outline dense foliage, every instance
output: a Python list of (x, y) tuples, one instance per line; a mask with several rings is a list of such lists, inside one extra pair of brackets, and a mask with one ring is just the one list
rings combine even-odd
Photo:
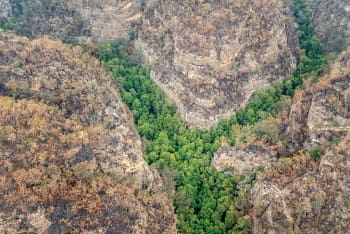
[(176, 113), (173, 104), (169, 103), (160, 89), (151, 81), (148, 68), (137, 66), (131, 43), (120, 41), (106, 45), (100, 48), (98, 55), (106, 68), (111, 71), (120, 88), (123, 99), (131, 109), (138, 131), (143, 138), (146, 150), (145, 155), (147, 162), (157, 168), (170, 188), (174, 185), (176, 193), (174, 199), (177, 216), (179, 220), (178, 226), (180, 233), (248, 233), (249, 229), (247, 221), (242, 218), (242, 213), (236, 209), (234, 205), (237, 192), (237, 183), (243, 178), (230, 176), (217, 172), (210, 164), (211, 158), (220, 145), (222, 136), (235, 143), (235, 134), (232, 127), (238, 124), (243, 125), (254, 124), (268, 115), (279, 111), (279, 103), (283, 96), (293, 96), (295, 89), (301, 86), (305, 77), (310, 75), (319, 76), (322, 72), (322, 67), (326, 61), (320, 44), (314, 37), (314, 29), (310, 22), (310, 13), (307, 9), (304, 0), (296, 0), (294, 6), (294, 15), (299, 25), (298, 32), (300, 45), (302, 50), (300, 60), (294, 73), (286, 80), (264, 91), (258, 92), (253, 96), (246, 108), (240, 110), (229, 120), (222, 120), (217, 127), (207, 131), (187, 128)]
[(241, 218), (241, 214), (233, 207), (238, 180), (230, 176), (217, 172), (210, 164), (211, 157), (221, 144), (217, 134), (213, 132), (205, 132), (195, 129), (188, 130), (177, 114), (173, 105), (167, 101), (163, 93), (150, 79), (148, 69), (137, 66), (130, 57), (129, 61), (122, 59), (128, 56), (128, 47), (126, 43), (117, 42), (107, 45), (100, 51), (99, 56), (106, 68), (110, 70), (121, 88), (122, 97), (131, 109), (139, 132), (143, 138), (146, 147), (145, 158), (149, 164), (154, 164), (168, 183), (168, 187), (172, 185), (171, 181), (176, 181), (176, 191), (174, 202), (179, 221), (178, 228), (183, 233), (231, 233), (244, 233), (248, 232), (246, 221)]

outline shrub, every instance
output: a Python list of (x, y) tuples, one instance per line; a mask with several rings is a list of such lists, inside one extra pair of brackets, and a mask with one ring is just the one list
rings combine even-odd
[(313, 160), (315, 161), (319, 161), (321, 158), (325, 153), (325, 151), (319, 147), (318, 147), (311, 149), (309, 153)]

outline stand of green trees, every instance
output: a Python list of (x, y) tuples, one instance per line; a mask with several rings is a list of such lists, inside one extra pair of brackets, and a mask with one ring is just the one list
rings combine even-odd
[(203, 131), (196, 129), (188, 129), (176, 113), (174, 105), (169, 102), (162, 91), (151, 81), (149, 69), (137, 65), (134, 55), (131, 42), (119, 41), (102, 46), (99, 50), (98, 57), (112, 74), (120, 88), (123, 99), (132, 112), (138, 131), (143, 140), (145, 147), (144, 157), (149, 164), (155, 166), (169, 186), (174, 185), (175, 189), (174, 203), (178, 220), (178, 228), (180, 233), (249, 233), (249, 223), (242, 217), (243, 213), (234, 206), (237, 193), (237, 185), (243, 178), (239, 176), (232, 176), (217, 172), (210, 164), (213, 155), (220, 145), (222, 138), (226, 138), (235, 143), (235, 135), (231, 128), (235, 125), (251, 125), (271, 114), (279, 110), (276, 104), (285, 96), (293, 96), (295, 89), (303, 84), (304, 78), (313, 75), (317, 77), (322, 73), (322, 67), (326, 62), (321, 45), (314, 37), (314, 30), (310, 20), (310, 13), (304, 0), (295, 0), (293, 13), (299, 26), (298, 31), (300, 46), (302, 50), (300, 60), (294, 73), (285, 81), (277, 84), (267, 90), (258, 92), (252, 97), (246, 108), (238, 110), (236, 114), (228, 120), (222, 120), (217, 127), (213, 128), (209, 131)]
[(234, 200), (237, 189), (237, 184), (240, 179), (218, 172), (210, 165), (211, 157), (221, 144), (216, 131), (210, 132), (187, 128), (176, 113), (174, 105), (167, 101), (163, 92), (150, 80), (149, 69), (138, 66), (134, 63), (121, 58), (130, 58), (127, 52), (128, 45), (119, 41), (103, 47), (99, 54), (100, 59), (104, 62), (105, 67), (111, 71), (121, 90), (122, 97), (132, 111), (136, 125), (146, 147), (145, 158), (148, 163), (155, 166), (163, 177), (168, 181), (176, 181), (176, 193), (174, 197), (174, 204), (179, 222), (178, 227), (181, 233), (248, 233), (248, 226), (240, 212), (233, 208)]

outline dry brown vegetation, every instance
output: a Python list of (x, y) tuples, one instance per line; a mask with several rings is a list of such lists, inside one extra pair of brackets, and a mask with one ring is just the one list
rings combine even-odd
[(289, 157), (281, 158), (266, 171), (260, 175), (252, 192), (254, 204), (254, 229), (257, 233), (270, 231), (280, 233), (288, 232), (295, 233), (346, 233), (349, 229), (350, 217), (349, 194), (349, 179), (350, 173), (349, 162), (350, 145), (349, 110), (349, 77), (350, 69), (349, 65), (350, 55), (349, 50), (339, 55), (336, 61), (330, 67), (330, 73), (321, 78), (321, 82), (314, 84), (309, 80), (302, 91), (298, 91), (295, 96), (292, 105), (285, 137), (288, 141), (287, 147), (293, 154)]
[(43, 38), (32, 41), (6, 33), (0, 32), (0, 200), (0, 233), (26, 232), (53, 233), (82, 233), (86, 232), (105, 233), (154, 233), (175, 232), (175, 223), (172, 208), (160, 191), (161, 182), (158, 175), (149, 168), (142, 158), (140, 139), (135, 131), (130, 125), (131, 121), (125, 106), (121, 102), (117, 89), (99, 66), (97, 60), (92, 59), (78, 47), (68, 47), (59, 42)]

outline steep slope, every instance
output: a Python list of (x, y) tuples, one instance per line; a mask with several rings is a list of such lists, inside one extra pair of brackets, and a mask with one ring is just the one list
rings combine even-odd
[(350, 77), (350, 50), (346, 50), (331, 67), (330, 74), (323, 77), (321, 81), (315, 85), (311, 85), (295, 97), (293, 105), (291, 109), (289, 126), (287, 130), (287, 136), (289, 140), (290, 152), (301, 150), (289, 158), (282, 158), (269, 170), (262, 174), (255, 185), (252, 193), (254, 204), (254, 229), (256, 233), (266, 232), (273, 233), (280, 233), (286, 230), (295, 233), (346, 233), (350, 228), (350, 208), (349, 204), (350, 194), (349, 187), (350, 169), (349, 165), (350, 141), (350, 89), (349, 85)]
[(284, 80), (296, 65), (295, 53), (297, 49), (293, 24), (289, 16), (288, 8), (280, 1), (260, 1), (256, 0), (246, 1), (182, 1), (178, 2), (157, 0), (147, 2), (139, 35), (138, 46), (144, 52), (149, 63), (152, 67), (152, 77), (156, 82), (175, 103), (183, 119), (192, 126), (205, 128), (218, 122), (219, 118), (228, 117), (247, 101), (253, 92), (267, 87), (276, 80)]
[(307, 85), (307, 88), (297, 94), (294, 98), (289, 117), (289, 121), (286, 135), (288, 142), (289, 152), (292, 153), (305, 147), (309, 148), (322, 146), (324, 148), (326, 143), (334, 142), (348, 132), (350, 127), (350, 120), (349, 97), (350, 89), (349, 84), (350, 62), (350, 50), (344, 51), (330, 68), (330, 74), (325, 76), (315, 85)]
[(44, 38), (31, 41), (23, 38), (0, 32), (0, 147), (0, 176), (1, 180), (0, 197), (0, 233), (24, 232), (75, 233), (89, 232), (100, 233), (175, 233), (175, 221), (169, 201), (160, 193), (161, 183), (158, 174), (150, 169), (142, 157), (140, 138), (132, 127), (129, 112), (122, 103), (116, 87), (99, 66), (98, 62), (85, 54), (77, 47), (69, 48), (61, 43)]
[(247, 1), (169, 1), (158, 0), (154, 1), (57, 1), (49, 0), (19, 1), (1, 0), (0, 5), (3, 10), (0, 13), (0, 23), (7, 21), (4, 27), (14, 30), (18, 33), (31, 37), (47, 34), (55, 38), (59, 38), (66, 42), (74, 42), (87, 43), (91, 41), (99, 43), (113, 40), (117, 38), (137, 37), (138, 47), (145, 54), (145, 58), (152, 67), (152, 77), (157, 83), (175, 103), (183, 119), (191, 126), (205, 128), (218, 122), (221, 118), (229, 116), (245, 103), (254, 91), (268, 87), (275, 81), (285, 79), (295, 67), (297, 54), (297, 44), (294, 24), (291, 19), (288, 6), (278, 0), (268, 1), (253, 0)]
[(13, 28), (18, 33), (30, 37), (35, 37), (47, 34), (55, 38), (59, 38), (68, 42), (77, 41), (81, 43), (86, 43), (91, 41), (99, 43), (114, 40), (117, 38), (127, 38), (131, 29), (132, 24), (139, 20), (142, 16), (140, 12), (142, 5), (142, 1), (117, 1), (113, 0), (95, 1), (77, 0), (79, 1), (55, 1), (51, 0), (47, 1), (41, 0), (24, 1), (0, 0), (0, 23), (10, 19), (13, 17), (11, 23)]
[(349, 138), (347, 135), (336, 147), (329, 151), (322, 157), (321, 162), (317, 163), (308, 156), (302, 153), (295, 155), (290, 159), (283, 160), (271, 170), (263, 175), (255, 185), (252, 193), (254, 204), (254, 233), (283, 233), (287, 232), (294, 233), (346, 233), (349, 229), (350, 214), (349, 199), (350, 198), (349, 181), (350, 168), (348, 163), (350, 150), (349, 145)]
[(310, 6), (313, 12), (312, 16), (314, 25), (316, 26), (316, 30), (320, 39), (321, 39), (326, 46), (327, 52), (339, 52), (346, 48), (349, 43), (350, 29), (350, 2), (345, 0), (308, 0)]

